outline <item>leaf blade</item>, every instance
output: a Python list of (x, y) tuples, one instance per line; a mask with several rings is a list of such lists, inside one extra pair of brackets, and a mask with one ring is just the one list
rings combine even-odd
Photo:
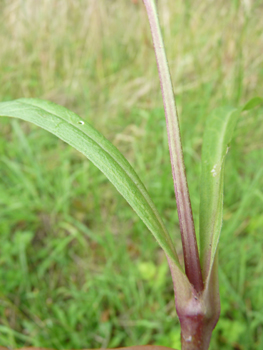
[(0, 116), (11, 117), (16, 117), (32, 123), (39, 126), (52, 133), (81, 152), (88, 158), (104, 173), (135, 211), (155, 237), (157, 241), (167, 254), (182, 271), (176, 252), (171, 239), (144, 185), (129, 163), (117, 149), (95, 129), (87, 123), (82, 121), (79, 116), (63, 107), (50, 102), (38, 99), (21, 99), (13, 101), (0, 103)]
[(253, 98), (252, 98), (247, 102), (245, 104), (242, 108), (242, 111), (248, 111), (259, 106), (259, 105), (263, 103), (263, 98), (262, 98), (258, 96), (257, 96)]
[(202, 169), (201, 182), (199, 219), (200, 225), (199, 235), (200, 239), (200, 257), (203, 277), (204, 281), (208, 278), (211, 272), (217, 249), (222, 224), (223, 212), (223, 182), (225, 157), (228, 151), (228, 146), (231, 141), (233, 133), (239, 114), (239, 109), (228, 107), (222, 107), (213, 111), (207, 120), (203, 141), (202, 154)]

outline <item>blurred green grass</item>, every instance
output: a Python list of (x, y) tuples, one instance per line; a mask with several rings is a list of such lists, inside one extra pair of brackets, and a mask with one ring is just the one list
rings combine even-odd
[[(51, 135), (29, 124), (2, 119), (0, 137), (0, 252), (0, 344), (12, 348), (28, 345), (60, 349), (126, 346), (138, 344), (157, 344), (179, 348), (179, 326), (175, 311), (172, 285), (165, 257), (148, 231), (108, 181), (87, 159)], [(121, 150), (135, 168), (149, 191), (180, 251), (178, 222), (171, 178), (163, 108), (153, 50), (145, 12), (141, 1), (49, 0), (1, 0), (0, 5), (0, 87), (1, 101), (22, 97), (38, 97), (51, 100), (73, 110), (96, 127)], [(219, 2), (206, 0), (186, 1), (161, 0), (159, 4), (160, 17), (179, 111), (186, 166), (195, 220), (198, 226), (200, 159), (204, 125), (207, 114), (215, 107), (228, 104), (239, 105), (256, 95), (263, 96), (263, 60), (262, 21), (263, 9), (261, 1), (223, 0)], [(241, 116), (226, 164), (224, 221), (220, 245), (220, 275), (222, 314), (213, 336), (211, 350), (224, 349), (263, 349), (263, 257), (262, 213), (263, 203), (263, 136), (262, 107)]]

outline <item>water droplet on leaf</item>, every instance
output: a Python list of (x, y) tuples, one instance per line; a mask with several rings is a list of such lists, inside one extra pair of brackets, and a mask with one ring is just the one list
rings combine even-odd
[(217, 176), (217, 165), (216, 163), (213, 167), (213, 170), (212, 168), (211, 172), (213, 176), (213, 177)]

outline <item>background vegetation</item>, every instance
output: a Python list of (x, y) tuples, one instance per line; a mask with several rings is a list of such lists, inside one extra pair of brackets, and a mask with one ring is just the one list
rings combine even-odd
[[(60, 349), (113, 347), (140, 344), (158, 344), (179, 348), (179, 327), (175, 311), (171, 279), (164, 255), (151, 235), (105, 177), (84, 157), (50, 134), (31, 125), (3, 118), (0, 125), (0, 287), (0, 344), (12, 348), (28, 345)], [(175, 242), (179, 242), (179, 230), (170, 169), (163, 108), (153, 50), (145, 11), (141, 0), (51, 0), (1, 0), (0, 5), (0, 89), (1, 101), (22, 97), (38, 97), (51, 100), (70, 108), (97, 128), (121, 150), (133, 165), (149, 190)], [(187, 171), (195, 219), (198, 227), (200, 159), (203, 132), (206, 116), (215, 107), (228, 104), (240, 105), (251, 97), (263, 94), (263, 1), (249, 0), (160, 0), (159, 5), (160, 17), (178, 104)], [(242, 115), (226, 163), (224, 221), (220, 249), (220, 275), (222, 315), (213, 336), (211, 350), (263, 349), (263, 214), (263, 147), (262, 108)]]

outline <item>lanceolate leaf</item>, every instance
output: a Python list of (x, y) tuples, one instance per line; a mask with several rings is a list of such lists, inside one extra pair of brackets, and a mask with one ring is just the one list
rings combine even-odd
[(169, 258), (175, 263), (183, 275), (176, 252), (170, 237), (157, 211), (142, 182), (129, 163), (115, 147), (88, 123), (81, 120), (79, 116), (63, 107), (56, 104), (38, 99), (20, 99), (13, 101), (0, 103), (0, 116), (12, 117), (16, 117), (33, 123), (52, 133), (75, 148), (82, 153), (88, 158), (103, 172), (132, 207), (152, 233)]
[(263, 103), (263, 98), (259, 97), (255, 97), (251, 99), (242, 107), (242, 111), (247, 111), (259, 106), (259, 105)]
[(202, 165), (201, 186), (200, 209), (200, 256), (203, 278), (205, 282), (212, 268), (216, 252), (222, 224), (223, 208), (223, 187), (224, 165), (225, 159), (239, 113), (239, 110), (230, 107), (216, 108), (208, 118), (204, 135), (202, 151)]

